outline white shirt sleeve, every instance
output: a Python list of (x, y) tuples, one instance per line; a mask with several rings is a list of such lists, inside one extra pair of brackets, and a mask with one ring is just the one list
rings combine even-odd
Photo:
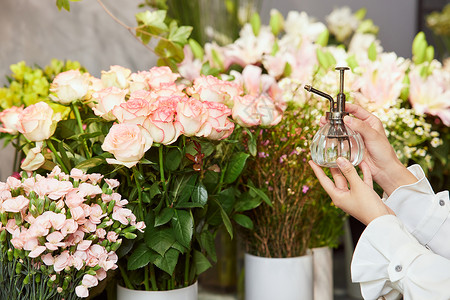
[(386, 199), (384, 196), (385, 204), (391, 208), (407, 229), (420, 243), (434, 252), (450, 260), (450, 242), (448, 242), (450, 237), (450, 209), (449, 192), (445, 191), (435, 194), (424, 173), (419, 165), (412, 165), (408, 169), (418, 180), (416, 183), (399, 187)]
[(368, 225), (357, 244), (353, 257), (351, 268), (352, 280), (361, 284), (361, 289), (364, 299), (377, 299), (382, 295), (386, 299), (397, 299), (402, 293), (405, 300), (413, 299), (450, 299), (450, 260), (434, 253), (419, 243), (415, 237), (410, 234), (403, 224), (396, 216), (386, 215), (377, 218)]

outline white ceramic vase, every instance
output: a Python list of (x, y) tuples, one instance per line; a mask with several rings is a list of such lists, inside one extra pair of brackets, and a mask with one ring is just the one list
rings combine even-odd
[(313, 272), (312, 255), (308, 254), (300, 257), (286, 258), (267, 258), (255, 256), (249, 254), (245, 254), (245, 300), (312, 300), (313, 298)]
[(314, 284), (314, 300), (333, 300), (333, 266), (332, 249), (328, 247), (322, 247), (318, 248), (312, 248), (313, 258)]
[(198, 300), (198, 286), (197, 282), (187, 287), (173, 290), (163, 291), (151, 291), (131, 290), (121, 286), (117, 284), (117, 300)]

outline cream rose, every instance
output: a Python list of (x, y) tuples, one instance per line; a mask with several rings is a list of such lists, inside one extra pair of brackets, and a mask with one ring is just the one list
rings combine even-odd
[(177, 109), (177, 119), (183, 127), (183, 131), (185, 136), (192, 136), (196, 134), (207, 119), (208, 117), (208, 111), (207, 109), (200, 100), (193, 98), (184, 98), (182, 101), (178, 102)]
[(195, 79), (193, 86), (187, 89), (188, 94), (194, 97), (198, 98), (203, 101), (217, 102), (226, 104), (227, 105), (231, 104), (234, 97), (240, 95), (243, 91), (241, 87), (237, 84), (233, 82), (224, 81), (210, 75), (206, 76), (203, 76)]
[(257, 97), (250, 95), (246, 95), (242, 97), (235, 97), (234, 105), (232, 111), (232, 117), (237, 123), (243, 127), (248, 127), (255, 126), (260, 124), (260, 115), (257, 110)]
[(122, 123), (124, 124), (116, 124), (112, 126), (103, 143), (102, 149), (113, 154), (116, 159), (107, 159), (108, 164), (120, 164), (130, 168), (138, 163), (145, 153), (152, 145), (153, 141), (149, 133), (141, 125)]
[(23, 111), (19, 116), (18, 125), (18, 129), (25, 137), (31, 141), (42, 141), (48, 139), (54, 133), (57, 124), (61, 118), (59, 113), (55, 114), (48, 104), (44, 102), (39, 102), (26, 108)]
[(211, 102), (203, 102), (204, 107), (208, 110), (208, 117), (206, 121), (201, 128), (197, 134), (197, 136), (203, 136), (209, 139), (216, 140), (223, 139), (227, 137), (233, 132), (234, 128), (234, 123), (229, 120), (228, 117), (231, 113), (231, 109), (230, 109), (225, 105), (221, 103)]
[(125, 89), (129, 87), (129, 79), (131, 72), (131, 70), (118, 65), (114, 65), (112, 66), (111, 66), (109, 71), (102, 71), (101, 78), (104, 87), (111, 87), (113, 86), (121, 89)]
[(113, 107), (112, 113), (117, 119), (121, 123), (132, 123), (142, 125), (144, 121), (151, 112), (150, 105), (146, 100), (137, 98), (136, 99), (130, 100), (117, 106)]
[(97, 102), (92, 109), (96, 115), (101, 117), (109, 121), (115, 120), (115, 116), (111, 113), (115, 106), (122, 105), (120, 104), (125, 103), (125, 97), (128, 91), (120, 89), (116, 87), (108, 87), (97, 92), (93, 93), (92, 98)]
[(86, 95), (88, 93), (90, 81), (90, 75), (87, 73), (82, 74), (79, 70), (70, 70), (58, 74), (53, 81), (50, 86), (50, 91), (54, 94), (49, 96), (51, 99), (62, 104), (69, 104), (75, 101), (83, 99)]
[(169, 67), (163, 66), (161, 67), (154, 67), (149, 70), (145, 75), (148, 84), (151, 89), (158, 89), (166, 85), (170, 85), (174, 83), (180, 76), (179, 74), (175, 73), (173, 73)]
[(14, 135), (18, 133), (18, 122), (19, 116), (23, 110), (23, 107), (19, 107), (13, 106), (13, 107), (3, 110), (5, 111), (0, 112), (0, 122), (2, 123), (3, 127), (0, 128), (0, 132), (8, 133)]
[(27, 171), (31, 172), (36, 170), (40, 167), (45, 163), (45, 159), (41, 152), (41, 145), (38, 145), (38, 146), (28, 151), (27, 155), (25, 159), (22, 163), (21, 165), (21, 169)]

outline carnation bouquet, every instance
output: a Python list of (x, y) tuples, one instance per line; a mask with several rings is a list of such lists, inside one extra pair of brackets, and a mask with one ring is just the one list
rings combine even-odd
[(5, 299), (69, 299), (84, 298), (89, 295), (89, 289), (98, 285), (106, 276), (108, 271), (116, 269), (118, 257), (116, 252), (124, 239), (132, 239), (136, 237), (135, 230), (143, 231), (145, 227), (144, 222), (136, 222), (136, 217), (126, 206), (128, 201), (116, 192), (119, 182), (114, 179), (108, 179), (97, 173), (87, 174), (75, 168), (67, 175), (57, 166), (45, 176), (23, 172), (18, 178), (10, 176), (5, 182), (0, 182), (0, 298)]

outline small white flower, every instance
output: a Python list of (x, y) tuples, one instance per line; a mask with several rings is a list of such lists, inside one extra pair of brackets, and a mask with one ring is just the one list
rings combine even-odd
[(416, 127), (414, 131), (416, 134), (422, 136), (424, 133), (424, 131), (422, 127)]
[(435, 148), (436, 148), (441, 145), (442, 145), (443, 141), (442, 143), (442, 140), (436, 137), (434, 137), (431, 141), (431, 146)]

